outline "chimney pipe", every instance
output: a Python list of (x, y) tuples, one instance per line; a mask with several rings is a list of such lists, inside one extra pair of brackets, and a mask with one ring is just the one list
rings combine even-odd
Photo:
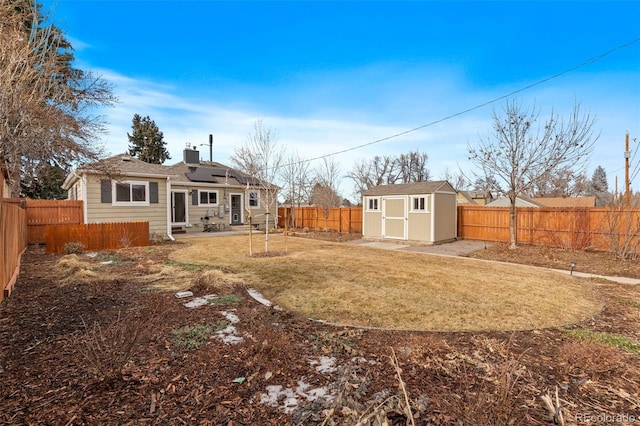
[(212, 164), (213, 160), (213, 135), (211, 134), (209, 134), (209, 142), (210, 158), (209, 160)]

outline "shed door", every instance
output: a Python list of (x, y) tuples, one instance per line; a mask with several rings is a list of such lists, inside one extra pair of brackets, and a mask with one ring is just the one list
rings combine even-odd
[(383, 198), (382, 203), (382, 238), (388, 238), (407, 240), (407, 221), (406, 198), (402, 198)]

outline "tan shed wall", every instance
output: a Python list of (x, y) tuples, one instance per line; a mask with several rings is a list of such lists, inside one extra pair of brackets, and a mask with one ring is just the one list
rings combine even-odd
[(163, 236), (167, 236), (167, 202), (166, 181), (161, 179), (123, 178), (127, 180), (158, 182), (158, 203), (149, 204), (148, 206), (113, 206), (112, 203), (101, 203), (101, 195), (100, 178), (90, 175), (87, 179), (87, 192), (85, 201), (87, 204), (87, 223), (105, 223), (114, 222), (145, 221), (149, 221), (149, 231), (150, 235), (156, 234)]
[(432, 241), (431, 234), (431, 213), (411, 213), (411, 211), (408, 215), (408, 240), (431, 242)]
[(379, 211), (371, 212), (363, 211), (363, 236), (367, 237), (376, 238), (381, 238), (382, 224), (382, 213)]
[(432, 195), (434, 198), (435, 212), (433, 212), (435, 221), (435, 228), (432, 240), (435, 243), (443, 242), (455, 239), (457, 235), (457, 227), (456, 223), (457, 217), (457, 206), (455, 194), (446, 194), (436, 193)]

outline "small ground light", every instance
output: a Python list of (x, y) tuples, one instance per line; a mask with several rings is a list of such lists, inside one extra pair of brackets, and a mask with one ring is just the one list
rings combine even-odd
[(577, 264), (575, 263), (577, 262), (572, 261), (570, 264), (570, 275), (572, 275), (573, 271)]

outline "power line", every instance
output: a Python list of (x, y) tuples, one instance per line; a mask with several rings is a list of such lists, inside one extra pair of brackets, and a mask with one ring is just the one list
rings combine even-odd
[(580, 64), (569, 68), (516, 90), (492, 99), (483, 103), (417, 127), (376, 140), (342, 150), (297, 162), (289, 163), (292, 165), (305, 163), (345, 153), (376, 144), (408, 134), (434, 125), (468, 113), (475, 110), (479, 109), (535, 87), (574, 71), (590, 64), (594, 63), (615, 52), (626, 48), (636, 43), (640, 42), (640, 38), (635, 39), (620, 45), (588, 59)]

